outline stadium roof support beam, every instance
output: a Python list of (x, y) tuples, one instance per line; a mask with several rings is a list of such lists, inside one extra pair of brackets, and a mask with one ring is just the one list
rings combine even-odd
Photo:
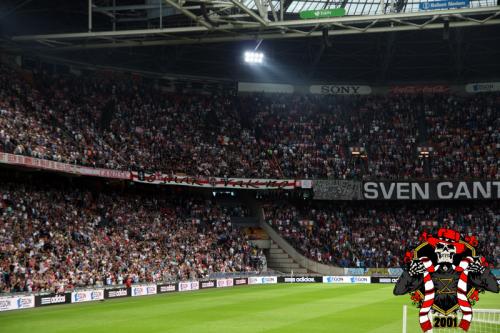
[[(164, 40), (144, 41), (125, 41), (115, 44), (93, 44), (77, 45), (57, 48), (57, 50), (68, 50), (66, 51), (85, 49), (95, 49), (113, 47), (113, 48), (126, 47), (152, 46), (165, 45), (182, 45), (191, 44), (214, 43), (234, 41), (242, 41), (263, 39), (264, 40), (312, 37), (321, 37), (323, 32), (317, 31), (310, 34), (306, 34), (298, 32), (277, 33), (269, 34), (252, 34), (236, 36), (208, 37), (200, 38)], [(433, 23), (421, 28), (411, 26), (381, 27), (372, 28), (366, 31), (352, 30), (341, 30), (337, 29), (330, 32), (330, 36), (337, 35), (346, 35), (368, 33), (383, 33), (393, 31), (405, 31), (424, 30), (443, 29), (443, 23)], [(449, 27), (453, 28), (477, 26), (477, 24), (472, 22), (452, 22)], [(489, 21), (483, 25), (493, 25), (500, 24), (500, 19)], [(51, 49), (56, 51), (56, 48)]]
[[(330, 35), (340, 35), (344, 34), (418, 30), (443, 28), (443, 19), (450, 19), (450, 27), (461, 27), (500, 24), (500, 8), (485, 8), (463, 9), (410, 13), (395, 13), (383, 15), (338, 17), (321, 19), (301, 20), (267, 21), (237, 0), (230, 0), (236, 6), (256, 20), (246, 21), (241, 20), (237, 23), (225, 20), (229, 23), (214, 27), (181, 6), (174, 0), (164, 0), (188, 12), (189, 17), (195, 16), (201, 25), (192, 25), (177, 27), (111, 31), (34, 35), (18, 36), (11, 37), (14, 42), (43, 40), (47, 42), (64, 41), (73, 45), (52, 48), (56, 50), (134, 46), (173, 45), (178, 44), (219, 42), (230, 41), (307, 37), (316, 37), (321, 36), (319, 30), (333, 26), (338, 27)], [(209, 36), (206, 31), (214, 31)], [(166, 34), (170, 39), (165, 39)], [(219, 18), (224, 19), (225, 15)]]
[(186, 16), (192, 19), (205, 27), (210, 30), (214, 28), (212, 25), (205, 21), (199, 18), (194, 14), (190, 11), (184, 8), (179, 4), (173, 0), (164, 0), (165, 2), (178, 10)]
[(268, 26), (268, 22), (258, 15), (252, 10), (247, 7), (237, 0), (231, 0), (232, 3), (239, 8), (252, 17), (257, 21), (263, 26)]

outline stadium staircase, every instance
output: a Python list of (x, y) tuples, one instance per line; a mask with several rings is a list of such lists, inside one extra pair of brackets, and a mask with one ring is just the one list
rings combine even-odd
[(250, 191), (247, 191), (241, 194), (240, 198), (246, 205), (249, 208), (251, 217), (243, 218), (230, 218), (236, 227), (252, 229), (253, 234), (257, 233), (261, 233), (267, 237), (256, 237), (260, 239), (252, 241), (254, 245), (263, 250), (266, 256), (267, 266), (269, 270), (280, 272), (287, 274), (303, 274), (310, 273), (326, 275), (344, 275), (344, 268), (323, 264), (312, 260), (302, 255), (265, 221), (264, 211), (261, 203), (256, 200), (255, 194)]
[(277, 271), (284, 273), (291, 274), (306, 274), (308, 270), (302, 267), (281, 248), (279, 247), (277, 243), (272, 240), (271, 239), (271, 243), (268, 255), (267, 256), (267, 264), (268, 268)]
[(293, 269), (293, 274), (300, 274), (311, 273), (325, 275), (344, 275), (344, 271), (343, 268), (324, 264), (314, 261), (302, 255), (265, 221), (263, 208), (259, 206), (259, 212), (258, 214), (260, 227), (267, 233), (270, 239), (270, 246), (268, 251), (266, 251), (267, 263), (267, 268), (277, 271), (290, 274)]

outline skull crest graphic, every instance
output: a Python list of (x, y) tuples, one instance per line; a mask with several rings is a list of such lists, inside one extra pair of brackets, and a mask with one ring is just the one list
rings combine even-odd
[[(459, 232), (451, 229), (442, 228), (438, 230), (437, 236), (424, 232), (421, 236), (422, 243), (411, 251), (407, 252), (402, 274), (398, 280), (394, 289), (394, 295), (403, 295), (409, 293), (415, 305), (420, 308), (419, 315), (419, 321), (422, 331), (426, 332), (434, 328), (428, 315), (432, 312), (440, 314), (440, 318), (447, 317), (445, 321), (449, 327), (459, 327), (465, 331), (469, 330), (473, 315), (472, 307), (478, 299), (478, 292), (487, 291), (498, 293), (499, 289), (495, 276), (491, 272), (485, 258), (476, 255), (477, 239), (473, 236), (467, 236), (464, 241)], [(462, 316), (458, 323), (457, 315)]]

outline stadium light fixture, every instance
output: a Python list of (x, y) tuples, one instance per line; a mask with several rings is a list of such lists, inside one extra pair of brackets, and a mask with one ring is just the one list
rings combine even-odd
[(261, 64), (263, 63), (264, 55), (262, 52), (248, 51), (247, 50), (244, 54), (244, 59), (246, 63), (253, 64)]

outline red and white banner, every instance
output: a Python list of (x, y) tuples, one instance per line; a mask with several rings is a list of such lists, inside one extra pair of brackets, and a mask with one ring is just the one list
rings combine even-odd
[(106, 178), (123, 179), (130, 179), (130, 172), (117, 170), (106, 169), (87, 167), (64, 163), (24, 156), (5, 153), (0, 153), (0, 163), (1, 163), (39, 169), (69, 173), (86, 176), (93, 176)]
[(301, 187), (301, 180), (281, 179), (259, 179), (237, 178), (203, 177), (182, 176), (161, 174), (162, 173), (143, 173), (134, 171), (130, 173), (133, 181), (143, 183), (170, 185), (176, 185), (196, 187), (214, 188), (237, 189), (293, 189), (297, 187)]
[(397, 94), (409, 94), (430, 93), (446, 93), (450, 91), (450, 87), (446, 85), (406, 85), (404, 86), (394, 86), (390, 87), (390, 93)]
[(153, 173), (135, 172), (88, 167), (65, 163), (6, 153), (0, 153), (0, 163), (38, 169), (67, 173), (85, 176), (93, 176), (97, 177), (128, 180), (132, 180), (136, 182), (153, 184), (172, 185), (209, 188), (230, 189), (254, 189), (258, 190), (273, 189), (285, 189), (290, 190), (301, 187), (310, 188), (312, 183), (308, 180), (274, 179), (227, 178), (215, 177), (196, 177), (190, 176), (168, 175), (159, 173)]

